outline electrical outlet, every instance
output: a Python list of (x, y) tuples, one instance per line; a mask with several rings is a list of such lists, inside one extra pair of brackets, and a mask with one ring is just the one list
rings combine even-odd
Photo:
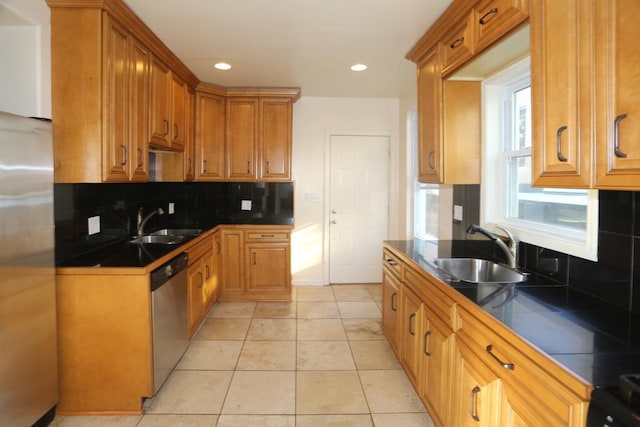
[(242, 200), (241, 203), (241, 210), (248, 211), (250, 211), (252, 208), (252, 201), (250, 200)]
[(88, 218), (88, 235), (92, 235), (96, 234), (100, 232), (100, 216), (94, 216)]
[(168, 214), (174, 214), (175, 212), (175, 204), (172, 202), (171, 201), (168, 205)]
[(463, 206), (458, 205), (454, 205), (453, 210), (453, 220), (456, 221), (462, 221), (463, 219)]

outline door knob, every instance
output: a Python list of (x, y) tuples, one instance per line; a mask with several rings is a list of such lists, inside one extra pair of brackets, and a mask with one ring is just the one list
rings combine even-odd
[(336, 209), (332, 209), (331, 212), (333, 214), (337, 214), (337, 210)]

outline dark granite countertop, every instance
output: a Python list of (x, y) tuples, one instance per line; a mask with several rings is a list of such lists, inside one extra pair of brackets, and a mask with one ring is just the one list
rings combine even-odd
[[(583, 379), (597, 386), (617, 384), (619, 375), (640, 372), (640, 315), (619, 308), (563, 285), (554, 284), (533, 274), (525, 282), (514, 284), (475, 284), (443, 280), (463, 295), (480, 306), (488, 313), (555, 360)], [(487, 253), (473, 253), (477, 248), (472, 241), (416, 241), (390, 241), (386, 242), (406, 255), (432, 275), (439, 276), (437, 272), (429, 262), (436, 258), (459, 257), (475, 257), (491, 259)]]
[[(166, 255), (198, 236), (187, 237), (178, 244), (142, 244), (130, 243), (131, 237), (120, 237), (114, 239), (100, 248), (76, 257), (65, 260), (56, 264), (56, 267), (129, 267), (134, 268), (145, 267)], [(233, 218), (223, 224), (213, 223), (198, 223), (197, 228), (202, 227), (205, 233), (219, 225), (265, 225), (272, 226), (276, 225), (292, 226), (294, 221), (287, 219), (278, 220), (271, 218), (262, 220), (253, 218), (249, 220)], [(175, 226), (172, 228), (193, 228), (192, 224)]]

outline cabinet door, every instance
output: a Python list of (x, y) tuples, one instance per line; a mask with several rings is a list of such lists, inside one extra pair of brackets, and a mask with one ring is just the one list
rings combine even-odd
[(216, 299), (217, 289), (217, 281), (216, 272), (214, 266), (214, 257), (213, 250), (209, 250), (204, 256), (202, 260), (202, 268), (204, 281), (202, 291), (202, 299), (203, 311), (206, 313)]
[(139, 41), (131, 36), (131, 51), (132, 63), (130, 69), (130, 124), (129, 122), (130, 131), (131, 151), (130, 155), (132, 166), (132, 174), (131, 179), (135, 181), (147, 181), (149, 169), (148, 167), (149, 141), (148, 135), (149, 93), (149, 75), (150, 53), (148, 49)]
[(152, 56), (151, 64), (150, 83), (150, 143), (158, 147), (170, 148), (170, 112), (172, 100), (170, 96), (171, 80), (171, 73), (168, 67), (157, 58)]
[(640, 18), (640, 3), (633, 0), (596, 0), (596, 23), (595, 37), (596, 55), (596, 106), (597, 176), (596, 187), (601, 188), (615, 188), (633, 190), (640, 189), (640, 106), (638, 102), (640, 91), (638, 83), (640, 79), (640, 51), (637, 45), (640, 34), (638, 23)]
[(290, 260), (289, 245), (271, 244), (247, 244), (246, 252), (247, 292), (254, 293), (280, 293), (287, 292), (290, 288)]
[(243, 231), (237, 230), (222, 230), (221, 239), (222, 251), (221, 255), (222, 289), (222, 293), (239, 293), (244, 291), (244, 276), (243, 272), (244, 268), (243, 257), (243, 239), (244, 241)]
[(450, 418), (452, 426), (497, 426), (499, 420), (500, 382), (496, 375), (470, 350), (460, 340), (456, 340), (454, 362), (454, 374), (451, 383), (453, 387), (453, 393)]
[(395, 276), (384, 267), (383, 270), (383, 300), (382, 313), (383, 329), (392, 349), (399, 358), (400, 356), (399, 335), (400, 317), (399, 319), (400, 297), (400, 290), (401, 284)]
[(533, 5), (531, 12), (531, 52), (533, 125), (533, 186), (586, 188), (591, 185), (591, 142), (589, 96), (589, 84), (588, 67), (581, 67), (580, 63), (588, 53), (589, 43), (589, 33), (582, 16), (587, 8), (585, 3), (578, 0), (570, 0), (559, 2), (551, 0), (537, 0)]
[(204, 313), (202, 301), (202, 296), (204, 281), (203, 269), (201, 261), (198, 261), (188, 268), (188, 324), (189, 334), (191, 337), (198, 327), (203, 317)]
[(129, 173), (130, 169), (129, 164), (131, 160), (129, 126), (129, 82), (130, 46), (127, 31), (105, 14), (104, 27), (104, 54), (103, 58), (105, 70), (104, 93), (106, 127), (103, 145), (103, 180), (108, 181), (128, 181), (130, 177)]
[(420, 182), (437, 183), (443, 183), (443, 161), (442, 130), (442, 89), (440, 45), (427, 54), (418, 65), (418, 169)]
[(419, 389), (419, 367), (421, 335), (422, 303), (412, 290), (404, 285), (401, 297), (401, 306), (402, 323), (401, 330), (402, 344), (401, 361), (405, 369), (406, 374), (416, 389)]
[(291, 179), (292, 122), (292, 101), (288, 99), (277, 99), (261, 98), (260, 103), (260, 179), (270, 181), (287, 181)]
[(180, 151), (184, 150), (185, 122), (185, 96), (186, 88), (184, 82), (176, 74), (171, 73), (171, 115), (171, 148)]
[(512, 29), (528, 18), (528, 6), (529, 0), (485, 0), (475, 7), (477, 36), (477, 49), (480, 50), (486, 47), (506, 34)]
[(184, 172), (184, 181), (191, 181), (195, 179), (195, 92), (187, 85), (185, 93), (185, 111), (184, 115), (185, 119), (184, 130), (184, 162), (183, 166)]
[(226, 158), (227, 162), (226, 177), (231, 180), (242, 181), (252, 181), (257, 179), (256, 168), (257, 141), (258, 121), (258, 99), (254, 98), (233, 98), (227, 100), (226, 109), (226, 127), (227, 131), (226, 148)]
[(224, 159), (225, 155), (224, 148), (225, 126), (225, 102), (224, 97), (198, 92), (196, 96), (196, 153), (195, 157), (196, 165), (196, 180), (201, 181), (220, 181), (224, 179)]
[(448, 327), (425, 304), (423, 308), (422, 331), (422, 342), (420, 356), (422, 385), (418, 391), (421, 398), (425, 404), (431, 417), (437, 426), (445, 426), (449, 425), (447, 416), (450, 403), (451, 365), (450, 361), (452, 356), (453, 331)]

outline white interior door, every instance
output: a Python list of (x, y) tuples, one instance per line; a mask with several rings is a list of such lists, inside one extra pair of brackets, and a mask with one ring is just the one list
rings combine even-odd
[(330, 139), (330, 244), (329, 275), (330, 283), (376, 283), (382, 281), (382, 266), (381, 257), (383, 240), (387, 239), (388, 227), (388, 186), (389, 136), (346, 136), (332, 135)]

